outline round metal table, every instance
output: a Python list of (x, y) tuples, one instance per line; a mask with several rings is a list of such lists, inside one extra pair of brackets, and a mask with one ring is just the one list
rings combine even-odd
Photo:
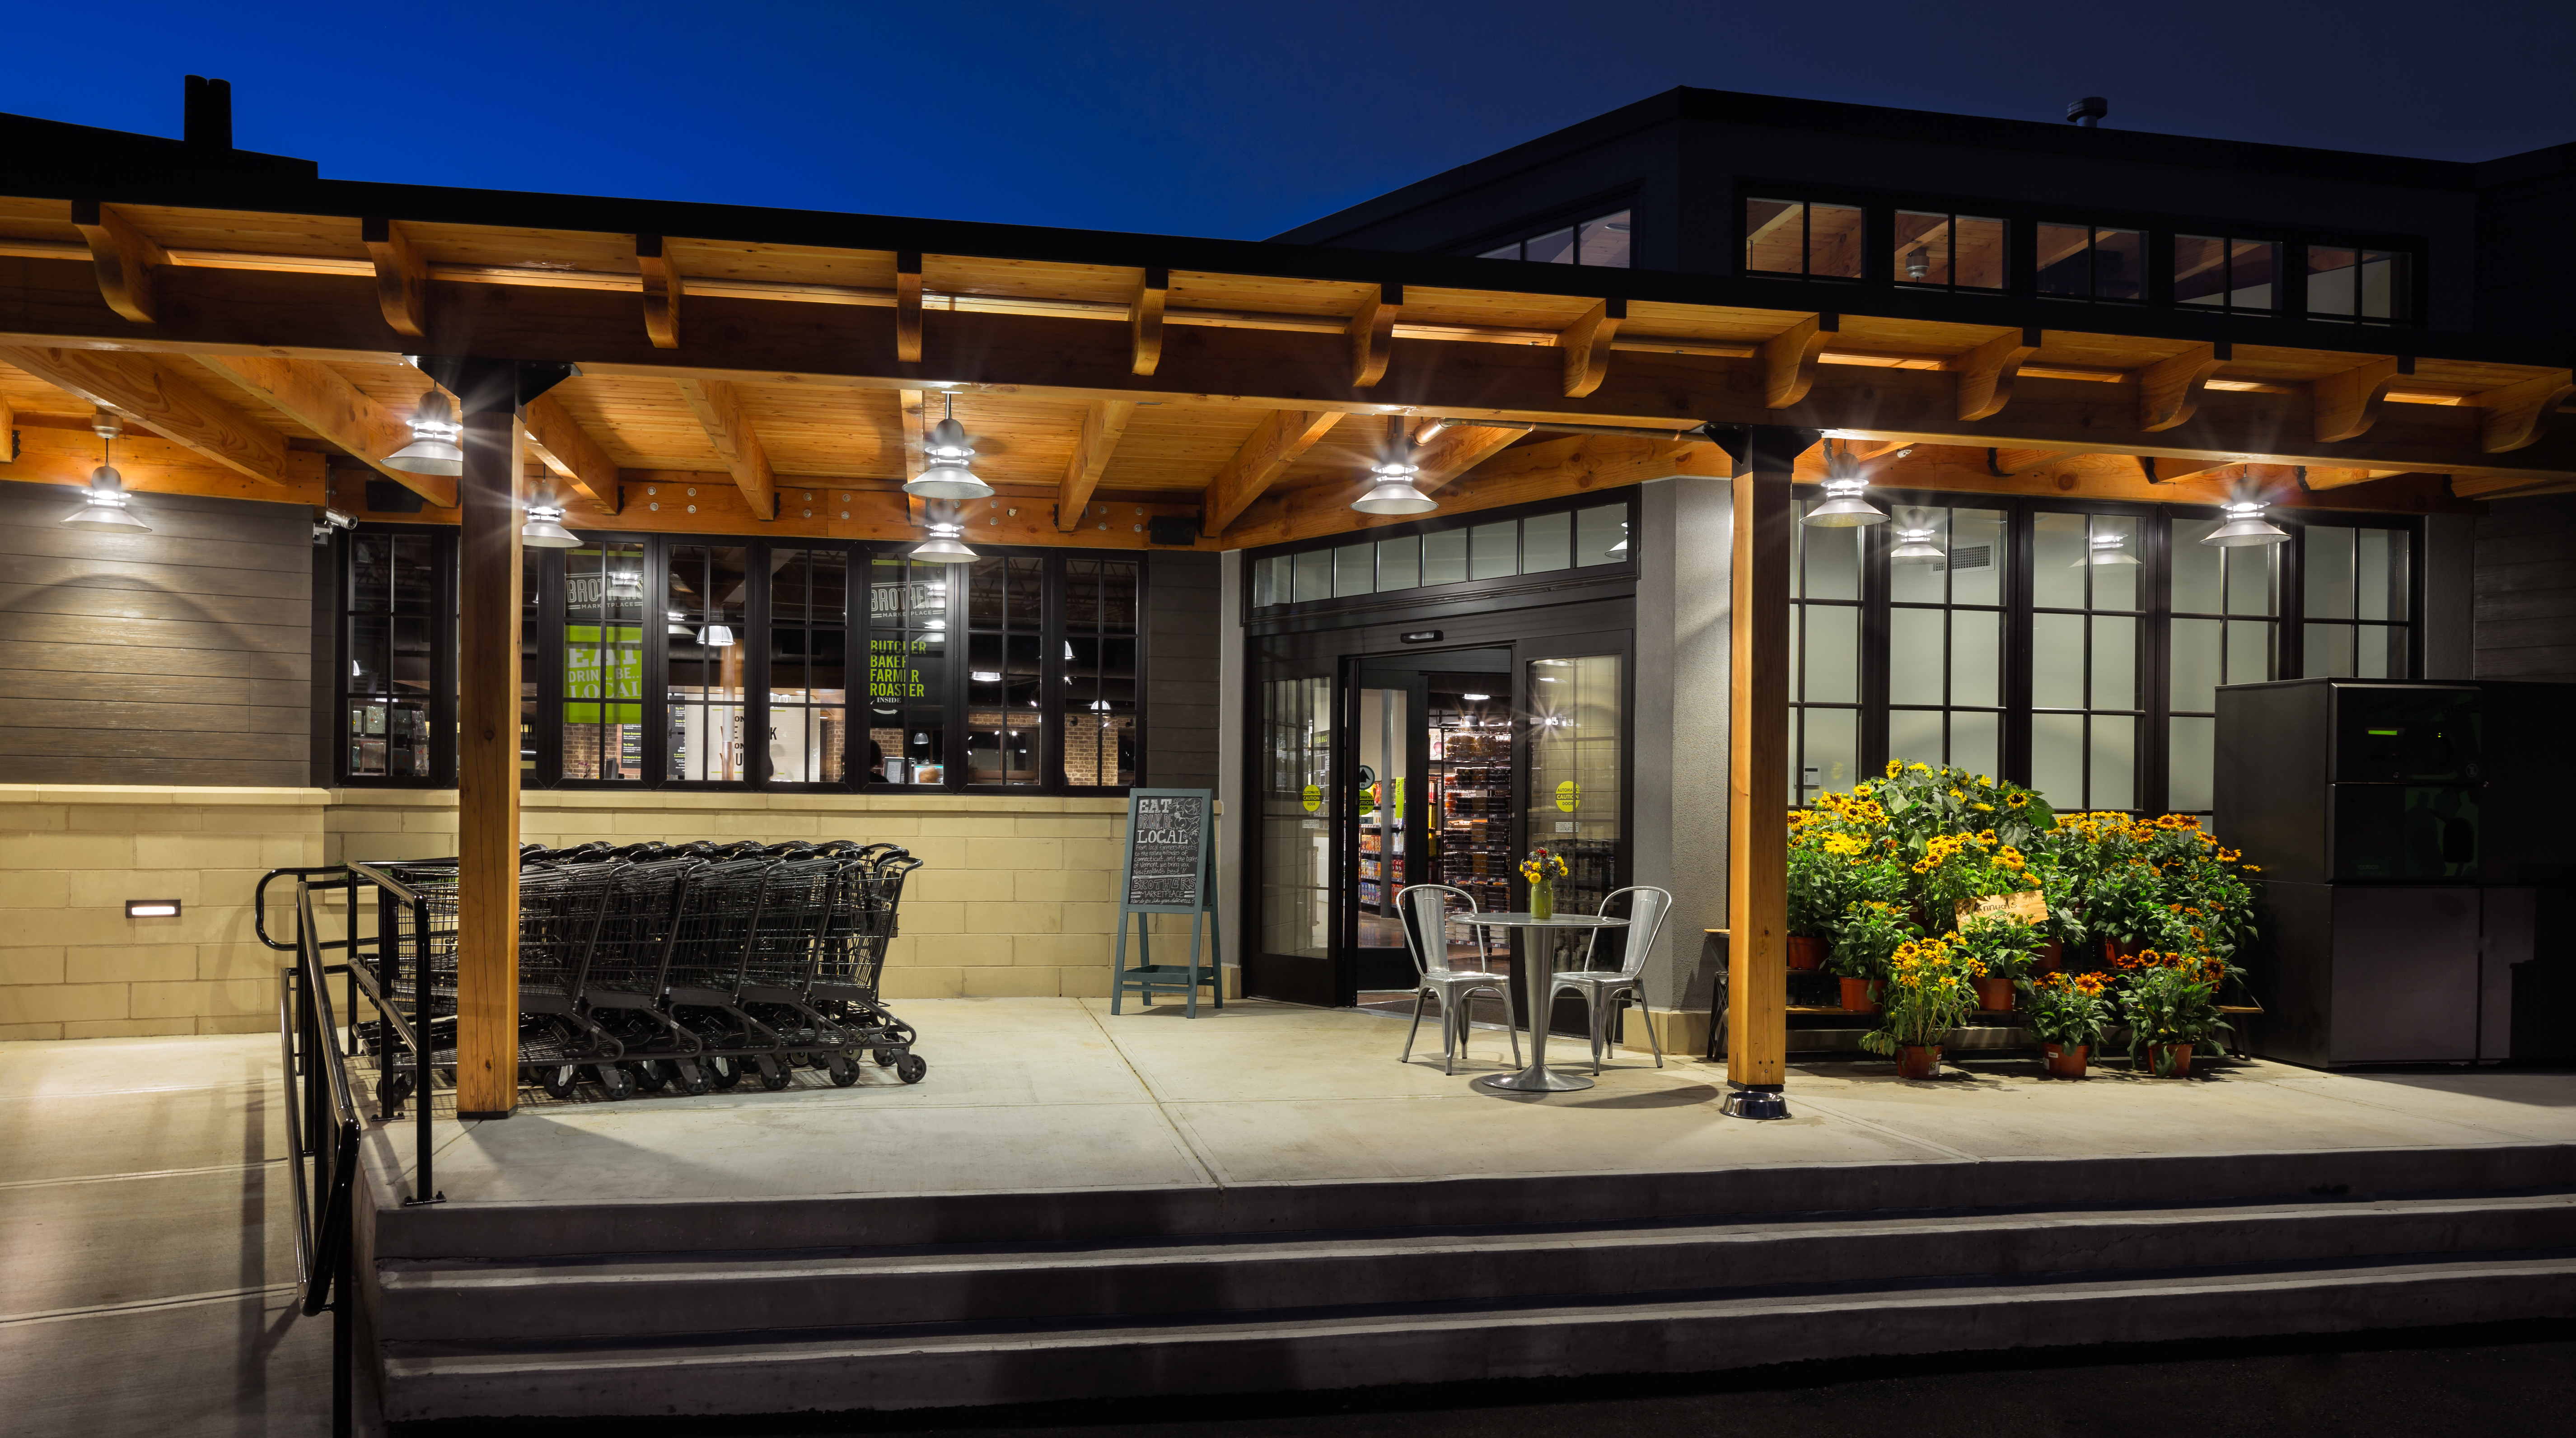
[[(1491, 1090), (1528, 1093), (1579, 1091), (1595, 1086), (1592, 1077), (1552, 1074), (1544, 1064), (1548, 1032), (1549, 986), (1555, 969), (1552, 936), (1547, 956), (1526, 952), (1523, 957), (1526, 1014), (1531, 1032), (1530, 1062), (1525, 1069), (1510, 1075), (1488, 1075), (1473, 1081)], [(1555, 931), (1627, 927), (1628, 920), (1586, 915), (1556, 915), (1542, 919), (1530, 913), (1502, 913), (1453, 914), (1452, 919), (1485, 928)]]

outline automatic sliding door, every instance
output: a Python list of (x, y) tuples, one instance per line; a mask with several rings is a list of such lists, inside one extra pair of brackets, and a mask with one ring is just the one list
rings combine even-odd
[(1341, 1003), (1333, 969), (1333, 821), (1338, 810), (1332, 773), (1334, 711), (1332, 679), (1318, 676), (1268, 679), (1261, 686), (1261, 804), (1259, 949), (1248, 958), (1244, 983), (1250, 994), (1321, 1006)]

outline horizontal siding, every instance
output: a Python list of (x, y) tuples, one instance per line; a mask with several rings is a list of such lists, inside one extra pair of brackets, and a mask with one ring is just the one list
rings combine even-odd
[(1217, 555), (1155, 551), (1150, 557), (1146, 620), (1147, 660), (1143, 700), (1146, 716), (1145, 782), (1156, 787), (1215, 788), (1217, 781), (1217, 714), (1220, 648), (1218, 588), (1221, 570)]
[(2576, 681), (2576, 495), (2493, 502), (2477, 524), (2474, 543), (2473, 600), (2475, 623), (2475, 675), (2480, 678)]
[(137, 511), (154, 530), (143, 536), (98, 535), (62, 528), (67, 492), (59, 487), (0, 481), (0, 782), (297, 786), (311, 777), (312, 586), (310, 516), (298, 506), (154, 494), (137, 497)]

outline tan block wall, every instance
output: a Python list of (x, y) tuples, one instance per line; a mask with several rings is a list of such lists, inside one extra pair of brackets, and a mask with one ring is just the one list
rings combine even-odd
[[(0, 1040), (235, 1032), (274, 1029), (275, 973), (286, 956), (260, 946), (252, 928), (251, 895), (268, 868), (453, 855), (457, 820), (454, 791), (0, 786)], [(909, 882), (882, 986), (888, 998), (1105, 996), (1109, 992), (1126, 801), (1114, 798), (540, 792), (522, 795), (522, 838), (558, 847), (589, 841), (850, 839), (898, 842), (926, 862)], [(126, 919), (127, 898), (180, 898), (179, 919)], [(273, 888), (272, 930), (292, 936), (291, 886)], [(1155, 934), (1186, 943), (1183, 918), (1154, 915)], [(324, 934), (337, 934), (337, 916), (325, 907)]]
[[(258, 943), (250, 901), (259, 876), (270, 868), (322, 864), (326, 791), (296, 788), (0, 785), (0, 1039), (45, 1039), (243, 1032), (275, 1028), (277, 954)], [(127, 919), (128, 899), (178, 899), (183, 909), (177, 918)]]

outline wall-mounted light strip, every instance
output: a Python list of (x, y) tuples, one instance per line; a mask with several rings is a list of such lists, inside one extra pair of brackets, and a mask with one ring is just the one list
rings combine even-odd
[(165, 900), (130, 899), (124, 902), (125, 914), (129, 919), (147, 917), (179, 917), (182, 909), (181, 901), (175, 899)]

